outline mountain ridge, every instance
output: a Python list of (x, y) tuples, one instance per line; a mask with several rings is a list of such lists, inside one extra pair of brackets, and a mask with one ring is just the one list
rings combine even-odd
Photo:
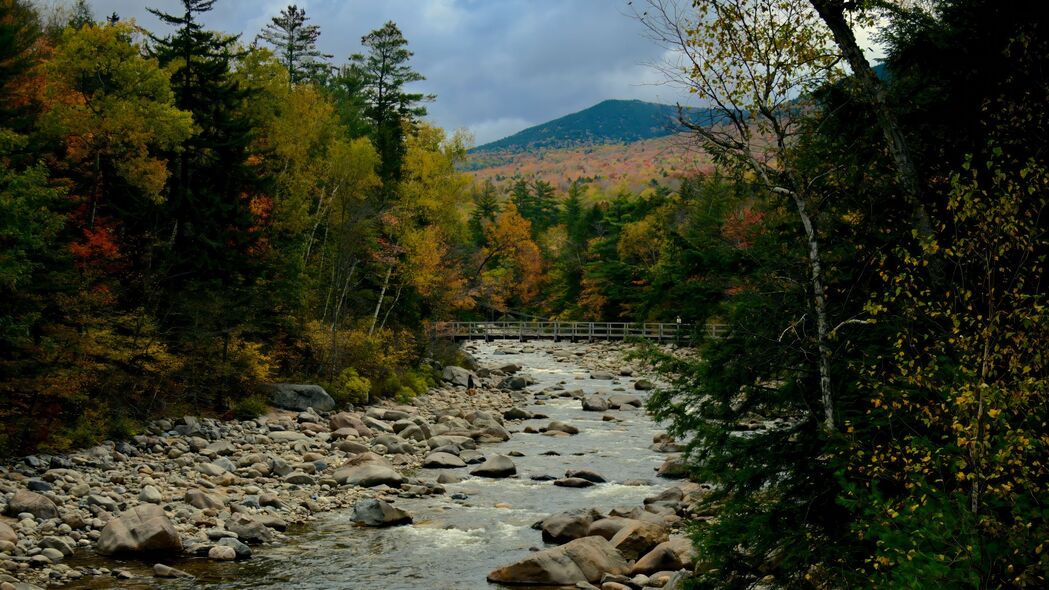
[[(560, 149), (611, 143), (629, 143), (673, 135), (685, 130), (678, 121), (678, 106), (669, 105), (638, 100), (607, 99), (587, 108), (525, 129), (498, 140), (471, 149), (470, 154), (488, 154), (500, 152), (516, 152), (546, 149)], [(686, 108), (686, 113), (695, 118), (710, 117), (714, 113), (708, 109)]]

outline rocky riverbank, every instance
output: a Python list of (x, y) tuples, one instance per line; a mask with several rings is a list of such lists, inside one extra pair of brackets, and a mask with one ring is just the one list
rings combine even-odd
[[(411, 516), (393, 506), (398, 498), (421, 498), (446, 493), (443, 485), (459, 476), (417, 478), (415, 470), (472, 466), (469, 472), (478, 477), (506, 477), (515, 473), (512, 458), (494, 453), (490, 446), (509, 439), (515, 422), (535, 416), (521, 407), (548, 397), (579, 397), (584, 408), (607, 413), (612, 408), (635, 408), (640, 402), (623, 386), (623, 392), (586, 398), (568, 384), (542, 391), (526, 391), (531, 381), (527, 368), (493, 362), (489, 367), (445, 368), (448, 383), (406, 406), (375, 406), (355, 413), (277, 410), (254, 421), (220, 421), (189, 417), (150, 424), (148, 432), (129, 441), (102, 445), (60, 457), (34, 456), (0, 467), (0, 583), (3, 589), (67, 583), (89, 575), (122, 577), (133, 575), (117, 567), (78, 564), (82, 555), (142, 555), (157, 563), (153, 573), (160, 578), (184, 574), (172, 566), (187, 554), (216, 560), (248, 560), (255, 548), (285, 541), (284, 532), (290, 525), (305, 523), (328, 510), (353, 510), (353, 518), (364, 527), (410, 523)], [(618, 344), (504, 343), (499, 351), (538, 347), (590, 369), (590, 379), (611, 380), (635, 375), (621, 357), (627, 347)], [(575, 526), (585, 534), (578, 538), (605, 551), (604, 541), (628, 563), (645, 555), (623, 555), (607, 522), (591, 532), (590, 527)], [(591, 524), (609, 520), (645, 522), (640, 514), (591, 514)], [(549, 437), (571, 436), (572, 425), (550, 423), (540, 429)], [(687, 503), (657, 515), (668, 532)], [(586, 473), (563, 478), (559, 485), (587, 485)], [(605, 581), (641, 587), (650, 581), (638, 577)], [(650, 381), (631, 377), (628, 383), (637, 392), (654, 385)], [(600, 574), (624, 576), (618, 561)], [(674, 451), (673, 443), (659, 442), (665, 451)], [(684, 487), (671, 495), (695, 492)]]

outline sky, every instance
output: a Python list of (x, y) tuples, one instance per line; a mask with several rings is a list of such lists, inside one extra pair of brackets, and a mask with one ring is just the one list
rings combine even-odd
[[(636, 99), (667, 103), (687, 103), (688, 95), (662, 83), (663, 76), (650, 65), (662, 59), (664, 49), (642, 35), (642, 25), (631, 17), (627, 0), (296, 0), (314, 24), (321, 26), (320, 50), (335, 56), (334, 62), (342, 64), (351, 53), (361, 52), (360, 38), (390, 19), (397, 23), (415, 54), (410, 64), (428, 79), (412, 89), (438, 96), (428, 107), (430, 120), (449, 130), (464, 128), (472, 132), (477, 146), (520, 130), (583, 109), (606, 99)], [(290, 3), (286, 0), (218, 0), (213, 10), (201, 18), (207, 27), (231, 33), (242, 33), (244, 41), (251, 41), (270, 19)], [(175, 13), (182, 4), (177, 0), (90, 0), (97, 19), (116, 11), (123, 19), (133, 19), (155, 33), (165, 29), (147, 10), (147, 6)]]

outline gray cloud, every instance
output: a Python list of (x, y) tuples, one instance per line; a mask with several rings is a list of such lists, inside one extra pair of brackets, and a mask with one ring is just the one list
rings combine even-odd
[[(688, 100), (680, 92), (659, 84), (661, 77), (646, 65), (661, 58), (662, 49), (643, 37), (640, 24), (628, 17), (627, 0), (297, 0), (314, 22), (322, 27), (321, 48), (339, 61), (360, 50), (360, 37), (391, 19), (398, 23), (415, 54), (413, 66), (428, 78), (417, 89), (437, 95), (437, 101), (429, 106), (431, 120), (448, 129), (469, 128), (479, 144), (611, 98), (633, 98), (670, 103)], [(249, 41), (290, 0), (219, 0), (204, 20), (209, 27), (231, 33), (240, 33)], [(91, 0), (97, 18), (115, 12), (156, 32), (163, 30), (157, 19), (146, 11), (146, 5), (175, 13), (181, 5), (177, 0)]]

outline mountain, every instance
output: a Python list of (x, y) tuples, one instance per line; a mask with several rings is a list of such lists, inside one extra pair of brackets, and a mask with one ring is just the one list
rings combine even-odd
[[(541, 149), (555, 149), (612, 143), (629, 143), (671, 135), (684, 131), (678, 121), (678, 107), (635, 100), (606, 100), (591, 107), (524, 130), (502, 139), (474, 148), (470, 153), (516, 152)], [(710, 116), (710, 111), (703, 109), (685, 109), (689, 117), (697, 119)]]
[[(479, 179), (486, 179), (502, 184), (518, 175), (543, 179), (563, 189), (575, 179), (604, 186), (625, 186), (635, 190), (653, 181), (668, 182), (712, 167), (709, 157), (696, 147), (695, 138), (680, 126), (677, 107), (634, 100), (607, 100), (591, 107), (527, 129), (502, 139), (472, 149), (461, 168)], [(687, 109), (686, 113), (692, 120), (709, 124), (714, 111), (703, 109)]]

